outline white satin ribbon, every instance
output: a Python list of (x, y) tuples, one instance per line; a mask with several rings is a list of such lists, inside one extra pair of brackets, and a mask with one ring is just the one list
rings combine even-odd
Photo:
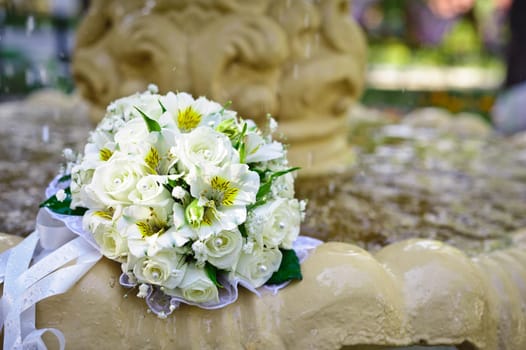
[(70, 230), (59, 221), (52, 218), (46, 210), (42, 209), (37, 218), (36, 230), (18, 245), (0, 255), (0, 279), (4, 284), (3, 296), (0, 300), (0, 329), (4, 327), (4, 349), (30, 349), (45, 350), (46, 346), (41, 338), (44, 333), (49, 332), (57, 337), (61, 349), (65, 349), (65, 340), (63, 334), (58, 330), (50, 328), (40, 329), (35, 329), (35, 307), (36, 303), (46, 298), (66, 292), (88, 271), (101, 259), (102, 255), (92, 244)]

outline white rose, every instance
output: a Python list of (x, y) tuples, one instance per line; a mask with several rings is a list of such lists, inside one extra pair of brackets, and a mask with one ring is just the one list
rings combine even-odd
[(193, 264), (189, 264), (187, 268), (183, 279), (176, 290), (165, 290), (166, 294), (178, 296), (195, 303), (208, 303), (212, 302), (215, 303), (219, 302), (219, 298), (217, 286), (210, 279), (204, 269), (198, 268)]
[(105, 206), (115, 206), (121, 204), (131, 204), (132, 202), (129, 198), (130, 193), (136, 189), (137, 184), (142, 177), (148, 175), (148, 169), (146, 165), (129, 158), (112, 158), (95, 169), (91, 183), (86, 186), (86, 191), (91, 198), (101, 203)]
[(258, 246), (254, 246), (252, 253), (248, 254), (242, 252), (235, 271), (233, 275), (235, 277), (240, 278), (249, 283), (255, 288), (262, 286), (279, 268), (282, 258), (282, 254), (279, 249), (275, 248), (271, 249), (267, 248), (262, 248)]
[(163, 251), (151, 256), (144, 256), (136, 260), (133, 267), (133, 272), (136, 278), (139, 283), (147, 283), (164, 287), (170, 289), (176, 288), (182, 282), (188, 264), (184, 263), (185, 257), (172, 251)]
[(257, 207), (249, 213), (246, 225), (248, 235), (260, 244), (270, 247), (275, 247), (280, 246), (286, 249), (292, 249), (292, 243), (299, 235), (301, 219), (301, 212), (299, 202), (295, 199), (277, 198)]
[(135, 190), (130, 193), (129, 198), (136, 205), (159, 207), (166, 208), (167, 213), (173, 205), (173, 200), (171, 194), (163, 185), (159, 183), (159, 177), (154, 175), (149, 175), (144, 177), (143, 177), (137, 182)]
[(183, 165), (187, 169), (193, 169), (197, 167), (201, 167), (215, 166), (219, 167), (230, 162), (239, 162), (237, 154), (232, 146), (230, 141), (227, 136), (208, 127), (199, 127), (188, 133), (180, 135), (176, 147), (172, 148), (172, 152), (178, 157)]
[(127, 255), (128, 251), (127, 239), (118, 229), (110, 217), (105, 213), (97, 211), (88, 211), (83, 218), (83, 228), (93, 234), (95, 240), (99, 246), (103, 255), (114, 260), (121, 261)]
[(118, 144), (120, 151), (126, 154), (145, 155), (156, 142), (158, 138), (158, 134), (150, 133), (145, 122), (142, 118), (137, 118), (129, 121), (115, 134), (115, 143)]
[(220, 269), (227, 270), (232, 270), (236, 267), (240, 254), (243, 242), (243, 239), (239, 231), (236, 229), (229, 231), (222, 231), (215, 235), (213, 235), (204, 241), (204, 247), (208, 262)]

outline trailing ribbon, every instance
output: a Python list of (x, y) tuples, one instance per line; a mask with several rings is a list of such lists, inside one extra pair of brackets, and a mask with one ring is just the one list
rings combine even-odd
[(35, 324), (35, 310), (36, 303), (46, 298), (66, 292), (88, 271), (101, 259), (102, 255), (96, 247), (82, 236), (69, 229), (60, 221), (53, 219), (46, 210), (42, 209), (37, 217), (36, 230), (18, 245), (0, 254), (0, 280), (4, 285), (2, 298), (0, 300), (0, 330), (4, 328), (4, 349), (30, 349), (45, 350), (46, 346), (41, 338), (44, 333), (49, 332), (57, 337), (61, 349), (65, 349), (65, 340), (63, 335), (59, 330), (50, 328), (36, 329)]

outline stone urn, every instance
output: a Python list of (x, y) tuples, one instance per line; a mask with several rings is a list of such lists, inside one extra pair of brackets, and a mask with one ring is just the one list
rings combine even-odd
[(359, 27), (351, 20), (348, 1), (336, 0), (307, 1), (299, 0), (271, 0), (243, 1), (238, 0), (160, 1), (115, 1), (95, 0), (92, 4), (78, 31), (76, 48), (73, 61), (73, 75), (80, 93), (91, 105), (93, 122), (100, 120), (108, 103), (120, 97), (144, 90), (150, 82), (157, 84), (162, 94), (168, 91), (184, 91), (223, 103), (232, 102), (231, 109), (238, 111), (240, 115), (264, 123), (267, 113), (277, 118), (285, 142), (289, 145), (289, 158), (293, 164), (302, 167), (302, 174), (317, 173), (338, 170), (348, 163), (349, 152), (346, 140), (347, 112), (362, 92), (365, 72), (366, 44)]

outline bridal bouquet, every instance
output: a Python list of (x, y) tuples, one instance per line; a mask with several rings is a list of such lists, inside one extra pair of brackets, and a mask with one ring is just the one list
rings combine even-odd
[(259, 130), (252, 121), (239, 118), (235, 112), (203, 97), (195, 99), (187, 93), (158, 94), (154, 86), (149, 91), (120, 99), (110, 104), (105, 117), (91, 134), (83, 154), (75, 155), (69, 150), (66, 155), (69, 160), (62, 174), (51, 186), (54, 194), (41, 205), (60, 215), (77, 216), (82, 223), (81, 228), (90, 234), (104, 256), (120, 263), (122, 268), (120, 282), (123, 286), (136, 288), (138, 297), (144, 297), (151, 310), (162, 317), (170, 313), (182, 302), (206, 308), (222, 307), (236, 300), (238, 284), (257, 293), (256, 288), (268, 284), (279, 285), (293, 279), (301, 279), (300, 265), (293, 244), (298, 236), (305, 203), (294, 198), (294, 168), (288, 167), (285, 148), (271, 136), (277, 125), (271, 117), (266, 131)]

